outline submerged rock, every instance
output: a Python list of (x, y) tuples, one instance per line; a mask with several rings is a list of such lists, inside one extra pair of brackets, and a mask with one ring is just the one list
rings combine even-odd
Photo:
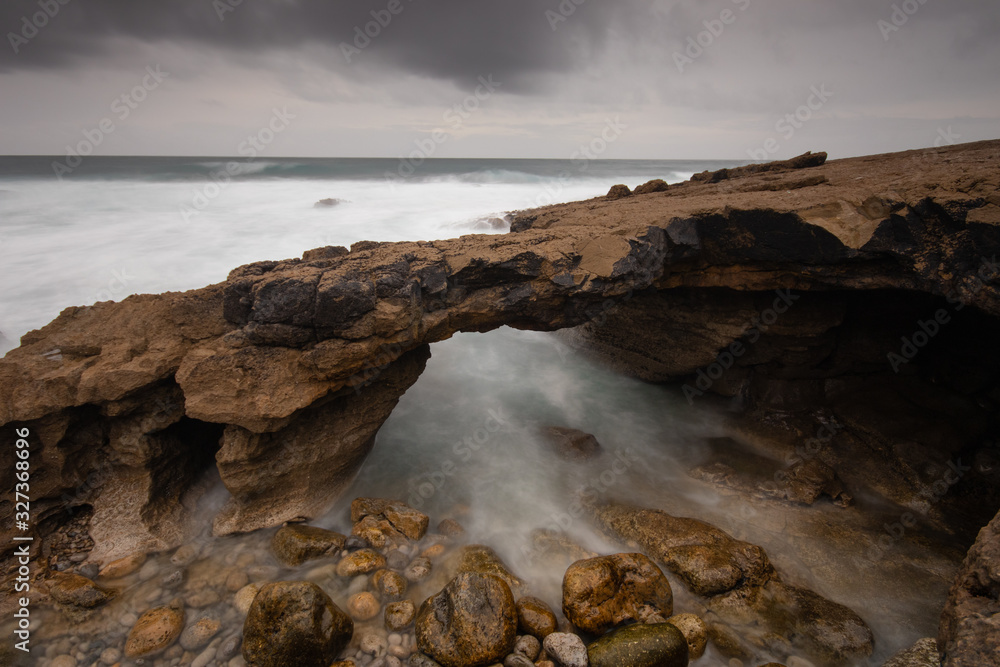
[(296, 524), (290, 524), (277, 531), (272, 540), (271, 547), (277, 559), (286, 565), (294, 567), (300, 565), (307, 560), (334, 555), (343, 548), (346, 540), (345, 536), (335, 532), (315, 527)]
[(937, 641), (933, 638), (925, 638), (917, 641), (912, 647), (898, 652), (883, 663), (882, 667), (941, 667), (941, 660), (938, 652)]
[(491, 575), (467, 573), (458, 575), (441, 592), (425, 601), (421, 606), (416, 619), (416, 636), (419, 649), (445, 667), (484, 667), (503, 660), (513, 649), (516, 639), (517, 617), (515, 602), (509, 587), (502, 579)]
[[(366, 524), (383, 533), (387, 539), (391, 537), (390, 530), (397, 532), (412, 540), (421, 540), (426, 533), (429, 523), (429, 517), (401, 502), (383, 499), (371, 498), (356, 498), (351, 505), (351, 520), (357, 524), (367, 519), (371, 520)], [(367, 538), (371, 528), (362, 532), (354, 531), (355, 535)], [(379, 547), (384, 545), (368, 540), (372, 545)], [(388, 523), (387, 527), (384, 522)]]
[(796, 648), (806, 651), (812, 659), (827, 664), (851, 664), (869, 656), (873, 650), (873, 635), (866, 623), (852, 610), (806, 589), (785, 584), (775, 572), (762, 548), (735, 539), (711, 525), (697, 520), (673, 517), (661, 511), (641, 509), (622, 505), (609, 505), (595, 510), (595, 516), (603, 526), (624, 541), (638, 544), (682, 579), (696, 594), (708, 596), (707, 606), (721, 623), (710, 630), (732, 649), (733, 657), (744, 655), (743, 636), (756, 646), (768, 646), (777, 651), (791, 652)]
[(177, 607), (165, 606), (152, 609), (142, 614), (130, 630), (125, 643), (124, 651), (126, 656), (130, 658), (150, 657), (158, 654), (170, 647), (181, 634), (184, 628), (185, 616), (183, 609)]
[(416, 615), (416, 609), (414, 603), (410, 600), (404, 600), (402, 601), (389, 603), (386, 607), (384, 614), (384, 621), (387, 628), (392, 631), (399, 631), (405, 629), (413, 623)]
[(561, 427), (549, 427), (543, 430), (543, 434), (554, 450), (560, 457), (569, 460), (588, 460), (600, 455), (602, 449), (596, 438), (592, 435), (576, 429)]
[(611, 631), (591, 644), (587, 649), (590, 667), (618, 667), (626, 665), (630, 667), (687, 667), (689, 662), (688, 645), (683, 634), (674, 626), (668, 623), (624, 626)]
[(353, 621), (339, 609), (322, 589), (310, 582), (281, 582), (265, 585), (254, 599), (244, 625), (242, 655), (249, 667), (284, 667), (288, 665), (303, 667), (328, 667), (351, 639), (354, 629)]
[(656, 613), (664, 617), (672, 615), (673, 599), (670, 585), (660, 569), (644, 554), (634, 553), (599, 557), (574, 563), (565, 573), (562, 588), (562, 606), (567, 619), (582, 630), (599, 635), (616, 626), (631, 622), (639, 622)]
[(48, 583), (49, 594), (55, 601), (61, 604), (84, 609), (90, 609), (104, 605), (115, 597), (115, 591), (103, 588), (91, 580), (79, 575), (64, 573), (52, 573)]
[(689, 659), (696, 660), (702, 657), (706, 650), (708, 638), (708, 630), (706, 625), (697, 615), (689, 614), (680, 614), (666, 619), (666, 622), (671, 624), (678, 628), (684, 636), (689, 648)]
[(468, 545), (458, 551), (447, 567), (449, 571), (454, 570), (457, 574), (472, 573), (496, 576), (501, 579), (515, 592), (525, 586), (523, 581), (510, 571), (508, 567), (495, 551), (489, 547), (482, 545)]

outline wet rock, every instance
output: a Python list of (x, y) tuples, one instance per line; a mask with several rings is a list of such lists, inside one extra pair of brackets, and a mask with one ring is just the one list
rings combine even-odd
[(49, 593), (54, 600), (60, 604), (87, 609), (92, 609), (104, 605), (115, 597), (115, 592), (104, 588), (92, 581), (79, 575), (64, 573), (52, 573), (48, 583)]
[(197, 609), (201, 609), (218, 603), (221, 599), (220, 595), (212, 588), (205, 588), (188, 595), (185, 599), (185, 604), (190, 607)]
[(912, 647), (896, 653), (883, 663), (882, 667), (940, 667), (941, 662), (936, 639), (932, 638), (925, 638), (917, 641)]
[(386, 556), (387, 563), (387, 567), (395, 571), (403, 571), (410, 562), (410, 558), (405, 552), (394, 549), (388, 552)]
[(180, 570), (176, 570), (169, 573), (161, 579), (160, 584), (162, 587), (170, 590), (178, 588), (184, 581), (184, 572)]
[(348, 612), (351, 617), (359, 621), (367, 621), (377, 616), (381, 608), (379, 601), (371, 592), (362, 592), (353, 595), (347, 600)]
[(988, 525), (982, 529), (963, 562), (952, 586), (941, 617), (938, 639), (945, 667), (962, 667), (986, 664), (1000, 654), (1000, 564), (1000, 512)]
[(725, 592), (740, 584), (759, 584), (768, 580), (773, 570), (764, 550), (757, 546), (737, 540), (711, 525), (694, 519), (673, 517), (661, 511), (640, 509), (621, 505), (610, 505), (595, 511), (599, 522), (623, 539), (635, 542), (684, 581), (696, 594), (706, 596)]
[(174, 566), (185, 567), (193, 562), (198, 557), (199, 551), (197, 547), (190, 544), (179, 546), (178, 548), (171, 557), (170, 561)]
[(374, 657), (381, 657), (388, 651), (388, 643), (386, 639), (375, 633), (367, 633), (360, 638), (359, 647), (361, 651)]
[(589, 667), (619, 667), (625, 665), (632, 667), (687, 667), (689, 662), (688, 645), (683, 634), (673, 624), (632, 625), (618, 628), (598, 639), (588, 647)]
[(543, 646), (546, 654), (562, 667), (588, 667), (588, 653), (583, 641), (578, 635), (569, 633), (551, 633), (544, 639)]
[(551, 608), (541, 599), (529, 596), (525, 596), (517, 600), (516, 606), (518, 618), (518, 627), (521, 632), (535, 637), (541, 641), (548, 635), (556, 631), (557, 625), (557, 618)]
[(216, 658), (221, 661), (228, 661), (235, 657), (240, 651), (242, 643), (242, 633), (238, 633), (229, 637), (220, 644), (216, 654)]
[(666, 622), (671, 624), (678, 628), (684, 636), (689, 648), (689, 657), (692, 661), (700, 658), (704, 653), (706, 649), (708, 638), (708, 630), (706, 624), (697, 616), (693, 614), (679, 614), (666, 619)]
[(113, 665), (121, 660), (122, 654), (121, 650), (115, 647), (110, 647), (103, 650), (99, 658), (100, 662), (106, 665)]
[(483, 666), (502, 661), (513, 649), (516, 639), (517, 616), (515, 602), (509, 587), (502, 579), (491, 575), (467, 573), (456, 576), (441, 592), (422, 603), (416, 619), (416, 638), (420, 650), (433, 658), (444, 667), (460, 667)]
[(276, 557), (284, 564), (293, 567), (297, 566), (308, 560), (336, 554), (344, 547), (346, 537), (341, 534), (319, 528), (304, 525), (292, 524), (284, 527), (277, 531), (272, 540), (271, 546)]
[(183, 609), (177, 607), (165, 606), (152, 609), (142, 614), (131, 629), (127, 637), (124, 650), (125, 655), (130, 658), (136, 658), (153, 656), (167, 649), (181, 634), (184, 628), (185, 616)]
[(533, 661), (537, 658), (541, 650), (541, 643), (538, 639), (531, 635), (524, 635), (517, 638), (514, 648), (514, 653), (520, 654)]
[(669, 583), (658, 567), (646, 555), (635, 553), (604, 556), (577, 562), (568, 569), (563, 578), (563, 610), (568, 620), (578, 627), (592, 634), (601, 634), (609, 629), (624, 623), (642, 621), (651, 614), (672, 615), (673, 598)]
[(399, 631), (403, 630), (411, 625), (415, 619), (416, 611), (414, 603), (410, 600), (404, 600), (399, 602), (394, 602), (387, 605), (385, 610), (384, 617), (385, 626), (390, 630), (395, 631)]
[(371, 549), (363, 549), (350, 553), (341, 560), (337, 565), (336, 571), (338, 576), (345, 577), (353, 577), (362, 574), (368, 574), (386, 566), (386, 558), (381, 554)]
[(430, 560), (424, 557), (418, 557), (411, 562), (405, 569), (403, 573), (407, 580), (414, 583), (420, 582), (426, 579), (430, 574), (432, 569), (432, 565)]
[(512, 653), (505, 658), (503, 662), (503, 667), (534, 667), (534, 663), (522, 654), (516, 653)]
[(73, 656), (65, 654), (57, 656), (49, 663), (49, 667), (77, 667), (78, 663), (77, 659)]
[(264, 586), (254, 600), (244, 625), (242, 655), (250, 667), (282, 667), (295, 664), (304, 667), (327, 667), (347, 645), (353, 635), (354, 625), (350, 617), (338, 608), (324, 591), (314, 584), (307, 582), (280, 582)]
[(380, 594), (383, 600), (394, 601), (401, 599), (405, 594), (408, 587), (408, 583), (404, 576), (396, 572), (388, 570), (380, 570), (373, 575), (373, 582)]
[(543, 436), (555, 452), (563, 459), (579, 461), (592, 459), (600, 455), (602, 447), (594, 436), (576, 429), (560, 427), (549, 427), (543, 430)]
[(182, 648), (188, 651), (194, 651), (200, 649), (209, 643), (214, 636), (220, 631), (221, 625), (219, 621), (215, 619), (206, 617), (199, 620), (185, 628), (180, 637), (180, 644)]
[[(317, 201), (314, 205), (315, 208), (326, 208), (333, 207), (343, 202), (343, 200), (336, 198), (325, 198)], [(346, 251), (342, 254), (347, 254), (346, 249), (343, 250)]]
[(436, 529), (439, 534), (451, 537), (457, 537), (463, 535), (465, 531), (461, 524), (453, 519), (447, 518), (440, 521)]
[(408, 664), (412, 667), (442, 667), (440, 664), (429, 657), (420, 653), (415, 653), (410, 656)]
[(146, 553), (138, 553), (113, 561), (101, 569), (98, 576), (105, 579), (117, 579), (125, 577), (138, 571), (146, 561)]
[(489, 547), (482, 545), (469, 545), (458, 551), (454, 559), (450, 564), (456, 573), (471, 573), (491, 575), (496, 576), (505, 581), (512, 590), (517, 590), (523, 587), (523, 581), (512, 573), (500, 557)]
[(611, 188), (606, 196), (607, 199), (612, 201), (632, 196), (632, 193), (628, 186), (623, 184), (619, 184), (611, 187)]
[(383, 499), (359, 498), (353, 501), (351, 507), (351, 516), (352, 522), (359, 522), (369, 517), (387, 520), (392, 528), (412, 540), (421, 540), (426, 533), (429, 523), (429, 517), (401, 502)]
[(249, 577), (246, 572), (239, 570), (233, 570), (226, 576), (225, 585), (226, 590), (233, 593), (237, 592), (249, 584)]

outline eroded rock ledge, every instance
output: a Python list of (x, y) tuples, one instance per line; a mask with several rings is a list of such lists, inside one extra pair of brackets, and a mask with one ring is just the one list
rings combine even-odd
[[(250, 530), (320, 513), (363, 457), (398, 398), (420, 373), (430, 344), (462, 331), (486, 331), (502, 326), (549, 331), (570, 328), (581, 345), (652, 381), (688, 379), (749, 333), (776, 289), (803, 299), (792, 319), (769, 331), (766, 344), (710, 391), (743, 397), (760, 409), (806, 410), (833, 396), (852, 397), (871, 377), (892, 384), (884, 343), (918, 330), (918, 319), (899, 316), (872, 336), (861, 324), (888, 304), (906, 300), (918, 315), (961, 304), (971, 316), (961, 329), (991, 333), (1000, 317), (1000, 141), (822, 163), (815, 157), (762, 169), (729, 170), (620, 199), (601, 198), (519, 213), (510, 234), (413, 243), (371, 243), (311, 250), (300, 259), (260, 262), (235, 269), (224, 283), (189, 292), (146, 295), (67, 310), (0, 360), (0, 424), (30, 428), (35, 465), (32, 489), (43, 531), (66, 520), (67, 507), (92, 506), (96, 560), (179, 544), (204, 472), (216, 468), (232, 496), (214, 522), (218, 534)], [(995, 430), (999, 396), (996, 352), (983, 354), (947, 369), (931, 368), (940, 355), (925, 355), (902, 370), (906, 386), (930, 386), (946, 375), (947, 396), (934, 394), (936, 405), (970, 425), (944, 453), (926, 442), (927, 459), (941, 464)], [(856, 451), (889, 452), (909, 435), (875, 433), (854, 405)], [(919, 488), (922, 461), (907, 463), (896, 456), (897, 476), (880, 492), (907, 505), (906, 489)], [(282, 482), (324, 465), (327, 477), (302, 487)], [(6, 531), (13, 507), (5, 503), (0, 516)], [(974, 378), (955, 378), (955, 369), (975, 368)], [(4, 467), (12, 467), (12, 448), (0, 452)], [(274, 480), (264, 470), (281, 470)]]

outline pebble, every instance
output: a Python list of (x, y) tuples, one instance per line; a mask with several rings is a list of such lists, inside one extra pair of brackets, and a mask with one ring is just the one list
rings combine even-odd
[(408, 627), (414, 620), (416, 612), (415, 606), (413, 602), (409, 600), (391, 603), (386, 606), (384, 617), (385, 625), (389, 630), (398, 631)]
[(360, 642), (360, 650), (365, 653), (377, 657), (381, 657), (386, 653), (388, 646), (386, 639), (374, 633), (369, 633), (362, 636)]
[(387, 555), (387, 567), (392, 570), (401, 571), (406, 568), (410, 561), (409, 556), (404, 552), (398, 549), (390, 551)]
[(221, 661), (228, 660), (237, 655), (240, 650), (242, 642), (242, 633), (240, 632), (223, 641), (217, 651), (216, 658)]
[(228, 667), (246, 667), (246, 663), (242, 656), (236, 656), (235, 658), (231, 659), (229, 663), (228, 662)]
[(430, 560), (424, 557), (420, 557), (413, 560), (404, 570), (404, 575), (409, 582), (419, 582), (427, 578), (431, 571), (432, 565)]
[(514, 653), (518, 653), (533, 661), (537, 658), (541, 650), (541, 642), (535, 637), (531, 635), (524, 635), (517, 638), (514, 649)]
[(192, 563), (198, 557), (198, 549), (193, 545), (183, 545), (176, 550), (170, 560), (171, 563), (177, 566), (183, 567)]
[(397, 633), (393, 633), (388, 636), (388, 644), (391, 646), (401, 646), (403, 641), (401, 635)]
[(131, 628), (137, 621), (139, 617), (135, 614), (130, 612), (125, 614), (119, 619), (119, 623), (123, 626)]
[(576, 634), (556, 632), (548, 635), (544, 640), (543, 645), (547, 654), (552, 657), (563, 667), (588, 667), (589, 661), (586, 647), (580, 637)]
[(348, 600), (347, 606), (347, 610), (351, 617), (359, 621), (366, 621), (371, 619), (378, 615), (380, 608), (380, 604), (373, 594), (369, 592), (362, 592), (351, 596)]
[(245, 586), (249, 584), (249, 576), (243, 570), (233, 570), (227, 577), (225, 581), (225, 586), (228, 591), (235, 593)]
[(142, 581), (147, 581), (155, 577), (160, 572), (160, 565), (154, 560), (149, 560), (139, 569), (139, 579)]
[(211, 661), (215, 659), (217, 649), (210, 647), (206, 649), (193, 660), (190, 667), (206, 667)]
[(163, 588), (174, 589), (178, 587), (183, 583), (184, 577), (184, 573), (180, 570), (175, 570), (163, 578), (160, 583)]
[(522, 654), (518, 653), (512, 653), (506, 657), (503, 663), (504, 667), (534, 667), (534, 663)]
[(238, 611), (245, 617), (248, 613), (251, 605), (261, 587), (257, 583), (252, 583), (246, 585), (237, 592), (234, 598), (234, 604)]
[(186, 605), (195, 609), (201, 609), (215, 604), (219, 602), (221, 598), (217, 592), (209, 587), (188, 595), (185, 599)]
[(212, 618), (202, 618), (185, 629), (181, 635), (180, 640), (180, 644), (185, 650), (194, 651), (203, 647), (220, 631), (221, 625), (218, 621)]
[(100, 662), (106, 665), (113, 665), (121, 660), (122, 654), (118, 648), (113, 647), (109, 647), (102, 652), (100, 656)]
[(96, 563), (90, 562), (82, 565), (78, 568), (78, 572), (80, 575), (90, 579), (95, 579), (99, 576), (100, 568)]
[(76, 658), (67, 654), (56, 656), (51, 662), (49, 667), (75, 667), (78, 663)]

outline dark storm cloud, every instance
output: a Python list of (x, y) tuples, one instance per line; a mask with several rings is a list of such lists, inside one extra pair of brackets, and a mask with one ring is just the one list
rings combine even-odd
[[(0, 8), (0, 25), (7, 43), (0, 51), (0, 70), (74, 65), (81, 56), (106, 54), (111, 37), (129, 37), (148, 42), (165, 41), (209, 45), (235, 52), (296, 49), (312, 42), (338, 47), (343, 43), (354, 45), (357, 28), (373, 21), (372, 10), (384, 17), (389, 1), (323, 3), (313, 0), (231, 0), (185, 0), (146, 3), (133, 0), (70, 0), (63, 6), (56, 0), (6, 0)], [(616, 8), (595, 0), (578, 7), (565, 0), (566, 5), (576, 7), (572, 16), (554, 31), (545, 13), (548, 8), (558, 12), (559, 3), (524, 0), (485, 2), (462, 0), (398, 0), (403, 9), (356, 60), (418, 74), (461, 81), (492, 72), (514, 81), (538, 71), (568, 71), (580, 65), (566, 47), (568, 41), (598, 49)], [(42, 11), (40, 4), (59, 9), (36, 36), (14, 52), (9, 34), (22, 35), (26, 20)], [(347, 58), (339, 57), (330, 66), (346, 67)], [(641, 5), (644, 12), (650, 11), (647, 3), (623, 3)]]

